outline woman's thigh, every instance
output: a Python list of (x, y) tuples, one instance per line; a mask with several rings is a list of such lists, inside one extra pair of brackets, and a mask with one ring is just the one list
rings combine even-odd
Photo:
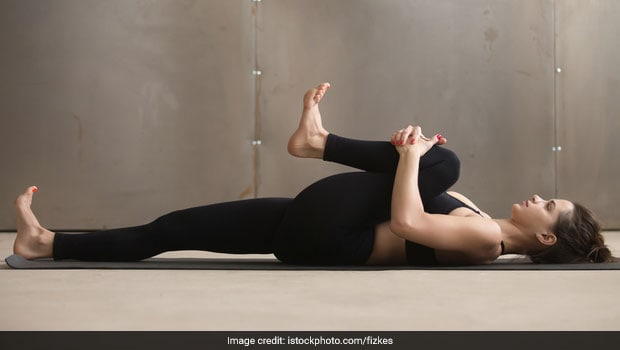
[(335, 264), (364, 264), (372, 251), (375, 226), (379, 223), (389, 220), (393, 175), (367, 172), (355, 172), (334, 175), (321, 180), (309, 186), (298, 195), (289, 206), (274, 239), (274, 254), (282, 261), (292, 263)]

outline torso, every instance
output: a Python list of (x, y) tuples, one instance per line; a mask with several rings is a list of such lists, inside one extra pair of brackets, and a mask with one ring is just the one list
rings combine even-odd
[[(407, 265), (407, 258), (405, 244), (405, 240), (395, 234), (389, 229), (389, 221), (377, 225), (375, 229), (375, 235), (373, 248), (370, 256), (367, 262), (368, 265)], [(435, 257), (440, 264), (480, 264), (488, 262), (485, 257), (474, 256), (460, 252), (450, 251), (435, 250)], [(449, 212), (447, 215), (465, 217), (481, 217), (491, 219), (489, 215), (483, 212), (472, 202), (467, 198), (461, 194), (456, 192), (448, 192), (449, 195), (472, 207), (472, 209), (465, 207), (459, 207)]]

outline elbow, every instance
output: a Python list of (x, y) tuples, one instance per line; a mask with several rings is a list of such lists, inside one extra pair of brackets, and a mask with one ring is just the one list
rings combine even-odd
[(410, 232), (414, 230), (415, 229), (411, 224), (407, 222), (402, 220), (392, 219), (390, 222), (389, 227), (392, 233), (393, 233), (399, 237), (404, 238), (408, 232)]
[(426, 215), (420, 215), (422, 216), (400, 218), (398, 217), (393, 217), (390, 221), (389, 227), (391, 231), (399, 237), (407, 239), (407, 237), (415, 236), (417, 233), (427, 231), (428, 229), (428, 221)]

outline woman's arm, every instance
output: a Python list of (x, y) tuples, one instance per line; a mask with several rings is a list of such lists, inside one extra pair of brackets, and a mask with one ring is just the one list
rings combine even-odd
[(402, 238), (437, 249), (468, 252), (479, 252), (486, 248), (493, 249), (499, 246), (500, 237), (499, 227), (492, 221), (479, 218), (465, 218), (446, 215), (432, 214), (425, 213), (418, 186), (418, 176), (420, 159), (440, 138), (439, 134), (429, 139), (423, 136), (420, 128), (410, 126), (392, 135), (392, 142), (395, 146), (400, 156), (393, 188), (390, 228), (394, 233)]
[(396, 233), (405, 227), (411, 227), (416, 223), (421, 223), (424, 218), (425, 213), (418, 186), (419, 165), (422, 154), (422, 150), (418, 147), (408, 147), (404, 145), (397, 146), (400, 157), (395, 177), (393, 188), (391, 211), (391, 219), (390, 228)]

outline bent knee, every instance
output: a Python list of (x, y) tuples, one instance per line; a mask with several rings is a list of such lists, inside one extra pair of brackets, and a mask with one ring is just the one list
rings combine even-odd
[(453, 150), (446, 149), (446, 164), (447, 172), (446, 170), (447, 181), (454, 185), (458, 180), (460, 176), (460, 167), (461, 165), (460, 160), (456, 154)]
[(461, 163), (458, 157), (455, 152), (442, 146), (434, 146), (436, 154), (435, 156), (442, 160), (440, 162), (441, 165), (440, 170), (437, 175), (441, 177), (443, 183), (450, 186), (454, 185), (458, 180), (460, 176), (460, 169)]

